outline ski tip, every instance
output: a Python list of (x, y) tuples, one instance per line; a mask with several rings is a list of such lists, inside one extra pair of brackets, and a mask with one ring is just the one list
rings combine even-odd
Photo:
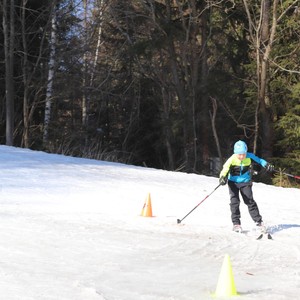
[(263, 238), (263, 234), (261, 234), (255, 239), (259, 240)]
[(255, 239), (259, 240), (263, 238), (265, 236), (268, 238), (266, 239), (273, 240), (273, 238), (270, 233), (264, 233), (266, 234), (262, 233)]

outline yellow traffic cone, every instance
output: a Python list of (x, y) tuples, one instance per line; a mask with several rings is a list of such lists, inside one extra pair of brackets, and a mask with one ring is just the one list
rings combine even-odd
[(150, 193), (148, 193), (148, 195), (142, 209), (141, 216), (146, 217), (152, 217), (152, 209)]
[(217, 287), (214, 296), (219, 297), (224, 297), (237, 296), (238, 294), (236, 290), (230, 259), (228, 254), (226, 254), (224, 258), (224, 259), (218, 281)]

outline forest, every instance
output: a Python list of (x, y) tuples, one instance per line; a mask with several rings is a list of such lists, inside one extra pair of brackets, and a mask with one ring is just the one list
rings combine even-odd
[(227, 157), (232, 154), (233, 144), (238, 140), (246, 141), (250, 151), (274, 164), (277, 171), (271, 178), (258, 168), (258, 178), (264, 182), (289, 187), (300, 184), (284, 173), (300, 175), (300, 0), (87, 0), (2, 0), (0, 4), (1, 32), (0, 38), (0, 144), (74, 156), (125, 163), (168, 170), (216, 176)]

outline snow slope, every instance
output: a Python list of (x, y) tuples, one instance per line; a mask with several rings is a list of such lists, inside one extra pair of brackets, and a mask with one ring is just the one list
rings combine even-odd
[[(231, 233), (228, 190), (226, 186), (219, 188), (180, 224), (175, 221), (182, 218), (218, 185), (218, 178), (158, 170), (92, 160), (68, 157), (6, 146), (0, 146), (0, 298), (6, 300), (152, 300), (199, 300), (214, 299), (211, 294), (215, 291), (224, 256), (229, 254), (237, 290), (243, 300), (269, 300), (300, 299), (300, 190), (279, 188), (254, 182), (254, 194), (264, 220), (268, 224), (274, 240), (256, 240), (252, 222), (244, 204), (241, 204), (243, 228), (250, 231), (248, 236)], [(150, 218), (139, 216), (149, 192), (151, 196), (154, 217)]]

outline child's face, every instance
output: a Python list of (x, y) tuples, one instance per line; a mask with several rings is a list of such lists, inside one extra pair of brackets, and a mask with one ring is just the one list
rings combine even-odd
[(246, 158), (246, 154), (236, 154), (237, 158), (241, 161), (245, 159)]

